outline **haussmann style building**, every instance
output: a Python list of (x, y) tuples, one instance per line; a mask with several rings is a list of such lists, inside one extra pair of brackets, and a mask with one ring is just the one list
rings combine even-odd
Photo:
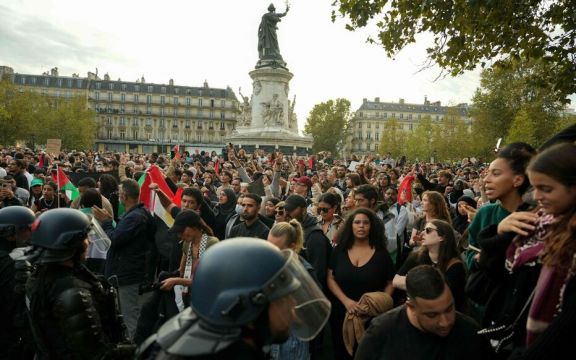
[(201, 87), (175, 85), (173, 79), (166, 84), (146, 83), (144, 77), (134, 82), (118, 80), (112, 80), (107, 73), (102, 79), (97, 74), (89, 72), (86, 77), (80, 77), (77, 73), (70, 76), (60, 76), (57, 67), (41, 75), (22, 74), (16, 73), (9, 67), (0, 65), (0, 75), (8, 75), (17, 87), (23, 90), (37, 91), (43, 95), (65, 99), (79, 96), (86, 97), (88, 106), (96, 112), (97, 133), (94, 147), (100, 151), (136, 152), (140, 153), (167, 152), (177, 144), (187, 150), (221, 151), (235, 127), (239, 110), (239, 103), (232, 89), (211, 88), (206, 81)]
[(453, 106), (442, 106), (440, 101), (435, 102), (431, 102), (425, 97), (423, 104), (416, 104), (406, 103), (403, 99), (399, 99), (399, 102), (381, 102), (379, 97), (375, 97), (374, 102), (364, 98), (362, 104), (356, 112), (350, 124), (346, 148), (348, 152), (359, 154), (377, 153), (380, 142), (380, 137), (385, 128), (385, 124), (392, 119), (396, 119), (401, 130), (406, 131), (413, 131), (417, 126), (420, 120), (429, 115), (433, 122), (441, 121), (446, 116), (450, 109), (454, 109), (469, 127), (472, 123), (469, 114), (469, 108), (468, 104), (464, 103)]

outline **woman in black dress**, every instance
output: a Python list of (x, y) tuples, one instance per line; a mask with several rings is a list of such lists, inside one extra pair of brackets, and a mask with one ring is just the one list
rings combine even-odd
[(345, 349), (342, 336), (342, 328), (346, 313), (356, 314), (361, 310), (358, 303), (363, 294), (370, 292), (384, 292), (391, 296), (393, 291), (392, 281), (394, 274), (394, 267), (390, 256), (386, 249), (386, 241), (383, 223), (377, 217), (374, 212), (368, 209), (361, 208), (354, 211), (347, 219), (343, 227), (342, 234), (339, 238), (339, 242), (332, 254), (329, 265), (327, 283), (332, 296), (332, 311), (331, 318), (333, 346), (336, 359), (352, 359)]

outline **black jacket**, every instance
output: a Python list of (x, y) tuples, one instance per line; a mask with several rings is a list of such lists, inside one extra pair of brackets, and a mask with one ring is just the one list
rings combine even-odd
[(154, 220), (146, 208), (141, 203), (132, 208), (120, 218), (116, 228), (112, 228), (112, 221), (104, 221), (102, 226), (111, 240), (111, 245), (108, 251), (106, 261), (105, 272), (106, 278), (114, 275), (118, 276), (119, 285), (126, 285), (139, 284), (147, 280), (149, 281), (147, 273), (147, 255), (151, 247), (154, 243), (155, 227)]
[(323, 289), (327, 289), (326, 285), (328, 262), (329, 261), (332, 249), (329, 239), (327, 238), (318, 224), (316, 218), (306, 214), (302, 225), (304, 233), (304, 248), (301, 255), (311, 264), (315, 271), (321, 284)]

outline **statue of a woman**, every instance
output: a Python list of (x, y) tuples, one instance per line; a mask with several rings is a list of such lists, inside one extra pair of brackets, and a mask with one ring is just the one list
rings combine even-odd
[(277, 30), (277, 23), (281, 21), (281, 18), (285, 16), (289, 9), (288, 4), (284, 13), (280, 14), (275, 13), (275, 8), (272, 3), (268, 8), (269, 12), (263, 15), (258, 31), (258, 51), (260, 60), (266, 59), (275, 60), (283, 60), (280, 52), (276, 30)]

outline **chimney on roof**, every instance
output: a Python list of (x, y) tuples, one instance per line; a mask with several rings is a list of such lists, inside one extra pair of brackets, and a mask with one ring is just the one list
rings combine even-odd
[(367, 103), (368, 99), (367, 101), (367, 98), (363, 98), (363, 103)]
[(107, 72), (104, 76), (104, 80), (106, 81), (110, 81), (110, 77), (108, 73)]
[(141, 83), (145, 83), (145, 79), (143, 74), (141, 78)]
[(373, 100), (377, 103), (381, 102), (380, 101), (380, 98), (379, 97), (375, 97), (375, 100)]
[(403, 105), (405, 102), (406, 101), (402, 98), (399, 99), (399, 104)]
[(169, 80), (169, 85), (172, 86), (174, 85), (174, 80), (172, 79)]
[(203, 86), (205, 88), (209, 88), (209, 86), (207, 80), (205, 80)]
[(430, 103), (428, 100), (427, 95), (425, 95), (424, 104), (425, 105), (429, 105)]
[(97, 75), (96, 74), (92, 72), (88, 72), (87, 75), (88, 80), (95, 80), (97, 79)]

